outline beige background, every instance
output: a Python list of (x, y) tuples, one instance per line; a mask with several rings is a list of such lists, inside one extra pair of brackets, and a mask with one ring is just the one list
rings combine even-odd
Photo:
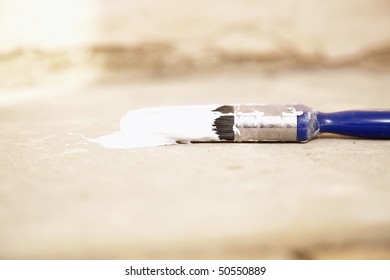
[(130, 109), (152, 106), (221, 103), (303, 103), (323, 111), (378, 108), (390, 108), (390, 21), (390, 4), (386, 0), (332, 1), (157, 1), (1, 1), (0, 8), (0, 259), (214, 259), (252, 259), (390, 259), (390, 235), (390, 141), (362, 140), (326, 134), (306, 144), (196, 144), (126, 150), (108, 150), (86, 142), (80, 135), (95, 137), (118, 129), (119, 119)]

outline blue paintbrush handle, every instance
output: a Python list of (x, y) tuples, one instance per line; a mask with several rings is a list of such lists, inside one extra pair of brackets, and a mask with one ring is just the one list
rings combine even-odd
[(333, 133), (357, 137), (383, 139), (390, 139), (390, 111), (361, 111), (357, 110), (355, 111), (345, 111), (333, 113), (324, 113), (318, 112), (317, 119), (320, 133)]

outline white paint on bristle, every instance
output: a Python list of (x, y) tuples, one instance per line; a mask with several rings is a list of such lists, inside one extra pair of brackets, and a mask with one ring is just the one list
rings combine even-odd
[(120, 131), (114, 132), (108, 135), (102, 136), (95, 139), (89, 139), (90, 142), (97, 143), (106, 148), (121, 149), (126, 149), (167, 145), (176, 144), (178, 140), (179, 142), (201, 141), (219, 141), (218, 135), (213, 129), (214, 120), (223, 114), (219, 112), (212, 112), (221, 105), (197, 105), (193, 106), (178, 106), (164, 107), (148, 108), (129, 111), (125, 117), (121, 119), (120, 126)]

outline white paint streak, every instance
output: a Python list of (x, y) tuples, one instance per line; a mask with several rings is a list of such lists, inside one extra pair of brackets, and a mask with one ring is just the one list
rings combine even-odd
[(89, 139), (90, 142), (97, 143), (106, 148), (121, 149), (127, 149), (175, 144), (179, 141), (189, 142), (192, 141), (218, 141), (219, 139), (213, 128), (213, 124), (215, 119), (222, 115), (220, 112), (212, 112), (221, 105), (198, 105), (196, 106), (179, 106), (148, 108), (129, 111), (125, 117), (121, 119), (120, 126), (120, 131), (93, 139)]

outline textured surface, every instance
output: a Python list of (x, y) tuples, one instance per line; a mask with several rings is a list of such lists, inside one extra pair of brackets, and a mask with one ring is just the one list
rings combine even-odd
[(390, 259), (390, 141), (374, 141), (325, 136), (305, 144), (196, 144), (126, 150), (108, 150), (86, 142), (73, 132), (93, 137), (117, 130), (120, 119), (128, 110), (148, 106), (219, 103), (283, 103), (300, 102), (324, 111), (332, 111), (359, 108), (390, 108), (389, 82), (390, 74), (346, 69), (329, 71), (324, 70), (269, 73), (252, 71), (226, 72), (210, 76), (190, 76), (180, 79), (164, 79), (118, 84), (94, 84), (75, 86), (66, 84), (28, 88), (1, 89), (0, 94), (1, 107), (0, 115), (0, 258), (139, 258), (294, 258), (385, 258)]

